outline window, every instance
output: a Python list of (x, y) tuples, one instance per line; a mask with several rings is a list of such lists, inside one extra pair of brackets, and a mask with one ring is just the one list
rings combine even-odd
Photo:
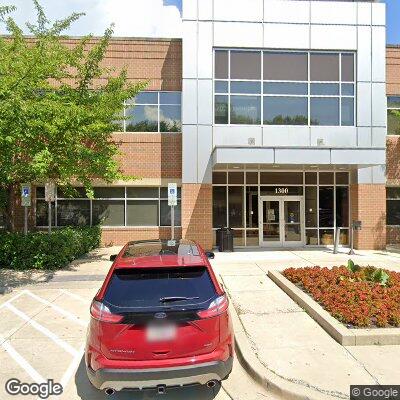
[[(167, 187), (94, 187), (94, 199), (88, 199), (82, 188), (77, 188), (77, 195), (73, 198), (68, 198), (61, 188), (57, 189), (57, 195), (55, 203), (52, 207), (52, 226), (76, 226), (100, 224), (104, 226), (171, 226), (171, 209), (168, 205)], [(43, 227), (48, 226), (48, 205), (44, 198), (44, 187), (36, 187), (36, 226)], [(178, 204), (174, 209), (174, 224), (179, 227), (181, 223), (181, 191), (178, 187)]]
[(215, 50), (214, 111), (214, 124), (280, 125), (355, 126), (355, 64), (354, 53), (324, 52), (255, 51), (251, 50)]
[(123, 121), (124, 131), (127, 132), (181, 132), (181, 92), (153, 92), (149, 91), (139, 93), (136, 98), (126, 101), (124, 108), (125, 121)]
[(387, 220), (386, 224), (389, 225), (396, 226), (400, 225), (400, 187), (389, 187), (386, 189), (387, 207)]
[(400, 96), (389, 96), (387, 99), (387, 108), (388, 106), (387, 115), (387, 134), (392, 135), (400, 135)]

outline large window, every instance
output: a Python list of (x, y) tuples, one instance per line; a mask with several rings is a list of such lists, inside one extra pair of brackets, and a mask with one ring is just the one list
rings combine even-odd
[(124, 132), (181, 132), (181, 92), (163, 92), (149, 91), (147, 92), (141, 92), (137, 97), (125, 102), (124, 107), (124, 115), (125, 119), (121, 123), (121, 127)]
[[(306, 171), (263, 171), (247, 170), (243, 171), (231, 170), (213, 171), (213, 225), (214, 231), (221, 227), (229, 227), (233, 229), (235, 246), (259, 246), (259, 196), (276, 195), (278, 188), (286, 187), (285, 195), (304, 196), (305, 208), (305, 240), (307, 245), (333, 245), (335, 228), (341, 227), (340, 243), (346, 246), (349, 242), (349, 173), (345, 171), (322, 171), (318, 172)], [(399, 192), (399, 220), (400, 218), (400, 190)]]
[(214, 97), (214, 124), (281, 125), (353, 126), (355, 122), (355, 64), (354, 53), (272, 51), (236, 50), (215, 50)]
[[(95, 187), (94, 192), (94, 199), (88, 199), (80, 187), (75, 198), (68, 197), (58, 188), (56, 200), (52, 207), (52, 225), (57, 226), (75, 226), (99, 224), (110, 227), (115, 226), (171, 226), (171, 209), (168, 205), (167, 187)], [(36, 226), (43, 227), (48, 225), (48, 206), (44, 199), (44, 187), (36, 187)], [(178, 204), (175, 208), (174, 216), (175, 226), (181, 226), (181, 192), (178, 188)]]
[(387, 108), (388, 106), (387, 115), (387, 133), (390, 135), (400, 135), (400, 96), (389, 96), (387, 99)]
[(400, 226), (400, 187), (389, 187), (386, 189), (387, 207), (387, 225), (396, 226)]

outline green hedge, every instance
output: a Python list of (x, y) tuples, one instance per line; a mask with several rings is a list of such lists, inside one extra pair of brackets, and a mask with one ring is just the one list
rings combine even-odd
[(55, 230), (50, 234), (43, 232), (28, 233), (26, 236), (21, 233), (0, 233), (0, 268), (6, 268), (18, 270), (37, 269), (55, 269), (62, 268), (75, 259), (85, 254), (89, 251), (99, 246), (101, 233), (99, 226), (91, 227), (74, 228), (68, 227)]

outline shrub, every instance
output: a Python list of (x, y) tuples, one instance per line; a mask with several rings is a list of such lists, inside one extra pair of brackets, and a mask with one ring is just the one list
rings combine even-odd
[(43, 232), (28, 233), (26, 236), (21, 233), (0, 233), (0, 268), (6, 268), (18, 270), (37, 269), (55, 269), (62, 268), (75, 259), (83, 255), (94, 248), (99, 246), (101, 232), (99, 226), (75, 228), (68, 227), (53, 231), (51, 235)]
[(297, 268), (288, 268), (283, 273), (285, 277), (298, 286), (310, 295), (339, 321), (358, 327), (383, 327), (400, 325), (400, 273), (372, 267), (363, 267), (353, 268), (343, 266), (330, 269), (317, 267)]

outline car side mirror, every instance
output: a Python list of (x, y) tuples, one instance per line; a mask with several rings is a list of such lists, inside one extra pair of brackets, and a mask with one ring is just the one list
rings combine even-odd
[(212, 259), (216, 258), (215, 257), (215, 256), (214, 252), (208, 251), (206, 252), (205, 253), (207, 257), (207, 258)]
[(110, 256), (110, 261), (114, 262), (117, 257), (117, 256), (118, 255), (114, 254)]

